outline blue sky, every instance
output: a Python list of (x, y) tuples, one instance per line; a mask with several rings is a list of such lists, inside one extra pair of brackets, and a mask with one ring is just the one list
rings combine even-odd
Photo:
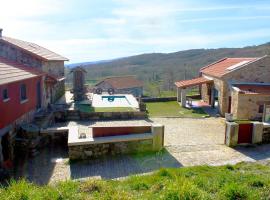
[(0, 13), (0, 27), (4, 29), (3, 35), (34, 42), (46, 47), (69, 58), (71, 63), (109, 59), (144, 53), (161, 52), (173, 52), (187, 49), (200, 48), (239, 47), (264, 43), (270, 41), (270, 1), (230, 0), (226, 1), (164, 0), (67, 0), (63, 1), (51, 0), (9, 0), (1, 2)]

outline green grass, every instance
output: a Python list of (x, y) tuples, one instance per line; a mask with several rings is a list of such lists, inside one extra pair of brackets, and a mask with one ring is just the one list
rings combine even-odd
[(174, 101), (171, 101), (167, 102), (150, 102), (146, 103), (146, 106), (148, 111), (148, 115), (151, 117), (195, 117), (203, 117), (208, 116), (201, 108), (191, 109), (184, 108), (180, 106), (178, 102)]
[(132, 108), (128, 107), (115, 107), (99, 108), (95, 108), (89, 105), (83, 104), (76, 104), (75, 107), (75, 109), (80, 110), (82, 112), (88, 113), (95, 112), (133, 112), (136, 111)]
[(79, 182), (71, 181), (61, 182), (53, 186), (38, 186), (27, 182), (23, 180), (17, 182), (13, 181), (6, 187), (0, 187), (0, 199), (19, 200), (41, 200), (46, 199), (51, 200), (68, 199), (72, 200), (95, 199), (105, 200), (106, 199), (116, 199), (131, 200), (135, 199), (180, 200), (228, 200), (246, 200), (269, 199), (270, 191), (270, 167), (254, 163), (242, 163), (235, 165), (229, 165), (216, 167), (204, 166), (192, 167), (173, 169), (161, 169), (153, 174), (142, 176), (132, 176), (123, 180), (91, 180), (84, 182)]

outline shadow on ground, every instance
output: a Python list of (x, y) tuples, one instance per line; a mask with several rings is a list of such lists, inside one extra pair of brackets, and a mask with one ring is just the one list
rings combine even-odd
[(78, 162), (72, 163), (70, 164), (71, 178), (74, 179), (80, 179), (84, 178), (95, 177), (105, 179), (113, 179), (118, 178), (125, 177), (130, 175), (141, 174), (152, 172), (161, 168), (174, 168), (183, 166), (166, 150), (155, 153), (133, 154), (134, 155), (109, 156), (98, 159)]
[(33, 182), (40, 185), (47, 184), (50, 182), (52, 176), (53, 176), (56, 164), (62, 160), (68, 158), (68, 149), (66, 144), (65, 143), (67, 142), (61, 143), (53, 143), (43, 149), (41, 149), (38, 155), (34, 157), (25, 156), (19, 155), (17, 156), (14, 164), (14, 168), (13, 175), (16, 180), (23, 178), (31, 182)]
[(270, 144), (260, 144), (262, 145), (257, 145), (239, 146), (234, 148), (234, 150), (235, 150), (254, 160), (256, 161), (265, 160), (269, 160), (270, 158)]

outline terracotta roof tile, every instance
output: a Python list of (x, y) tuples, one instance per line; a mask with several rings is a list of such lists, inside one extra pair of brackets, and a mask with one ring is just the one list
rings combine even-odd
[(49, 50), (34, 43), (32, 43), (16, 39), (2, 36), (0, 39), (1, 39), (5, 42), (9, 43), (22, 49), (43, 59), (53, 61), (68, 61), (68, 59), (60, 55)]
[(137, 77), (134, 76), (119, 76), (115, 77), (109, 77), (104, 79), (104, 80), (97, 84), (95, 85), (97, 86), (103, 82), (105, 82), (111, 85), (113, 88), (118, 89), (124, 89), (137, 87), (141, 87), (143, 86), (143, 82), (135, 78)]
[(43, 75), (45, 73), (36, 69), (11, 61), (9, 61), (5, 59), (0, 57), (0, 85), (7, 84), (9, 83), (27, 79)]
[(218, 61), (207, 66), (202, 68), (200, 71), (201, 72), (207, 75), (213, 76), (216, 77), (221, 77), (226, 74), (232, 71), (237, 68), (242, 66), (246, 64), (254, 61), (258, 59), (259, 58), (225, 58)]
[(192, 86), (201, 85), (201, 84), (213, 82), (213, 80), (210, 80), (204, 77), (198, 77), (193, 79), (180, 81), (175, 82), (175, 85), (180, 88), (190, 87)]

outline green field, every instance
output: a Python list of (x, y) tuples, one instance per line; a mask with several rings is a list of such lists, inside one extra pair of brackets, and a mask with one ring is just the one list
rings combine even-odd
[(208, 116), (201, 108), (191, 109), (184, 108), (180, 106), (178, 102), (174, 101), (171, 101), (167, 102), (152, 102), (146, 103), (147, 110), (150, 117), (197, 117), (203, 117)]
[(91, 180), (84, 182), (79, 182), (71, 181), (61, 182), (52, 186), (38, 186), (22, 180), (18, 182), (13, 181), (6, 187), (0, 187), (0, 199), (19, 200), (72, 200), (96, 199), (103, 200), (107, 199), (118, 200), (118, 199), (125, 200), (149, 199), (166, 200), (220, 200), (246, 200), (269, 199), (270, 191), (270, 169), (269, 165), (262, 165), (254, 163), (241, 163), (234, 166), (230, 165), (215, 167), (206, 166), (192, 167), (173, 169), (162, 169), (150, 175), (140, 176), (132, 176), (126, 179), (120, 180)]

